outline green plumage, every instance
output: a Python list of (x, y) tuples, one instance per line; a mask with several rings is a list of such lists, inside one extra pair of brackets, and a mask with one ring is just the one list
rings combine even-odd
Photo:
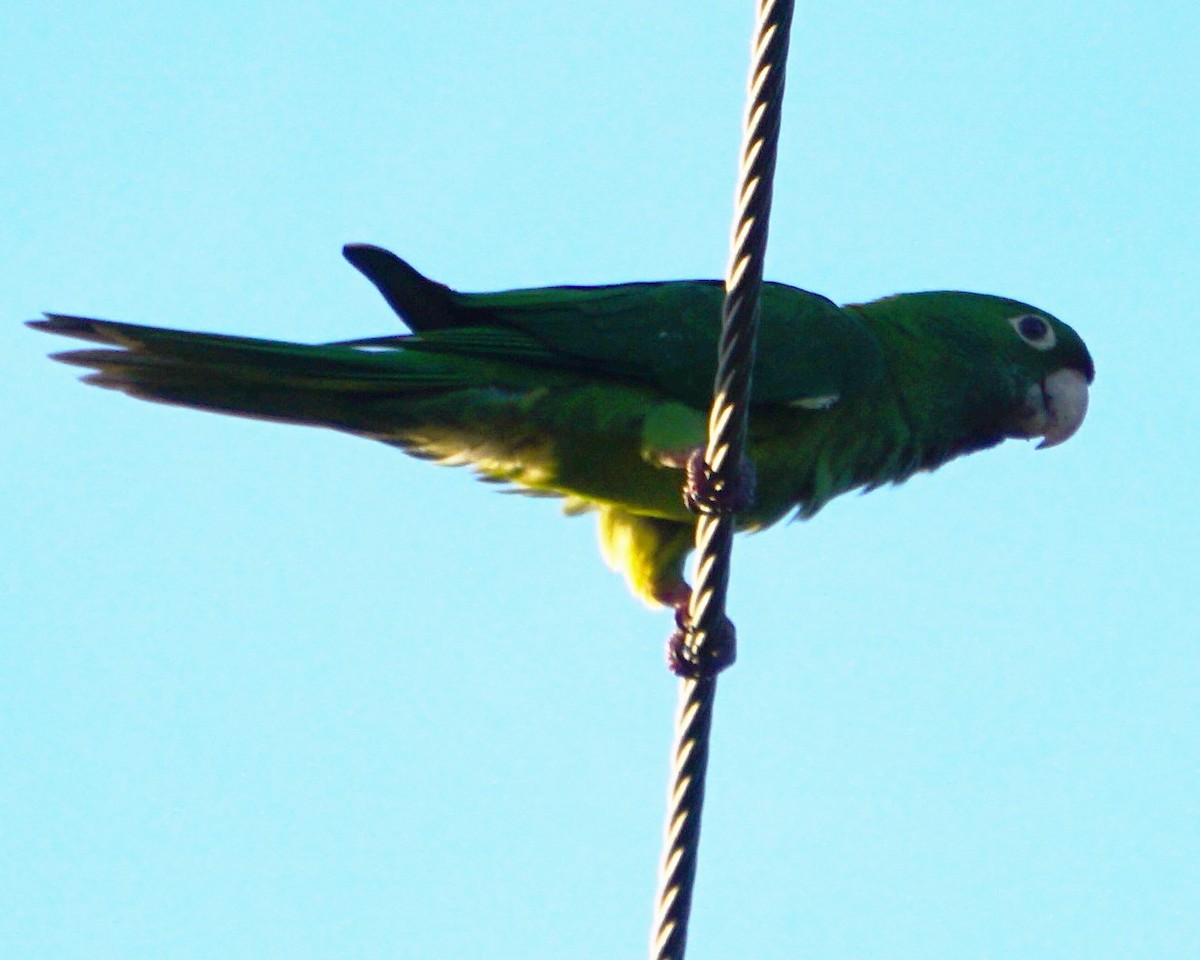
[[(345, 251), (413, 331), (407, 334), (313, 346), (208, 334), (198, 334), (54, 315), (32, 326), (103, 345), (56, 356), (94, 371), (85, 380), (141, 398), (273, 420), (331, 427), (398, 446), (415, 455), (474, 468), (482, 475), (532, 492), (563, 496), (569, 512), (599, 511), (603, 552), (643, 599), (678, 605), (687, 596), (681, 573), (694, 522), (681, 500), (682, 464), (702, 443), (715, 368), (722, 286), (708, 281), (547, 288), (466, 295), (427, 279), (385, 250), (353, 245)], [(840, 492), (895, 482), (1011, 436), (1046, 436), (1046, 445), (1066, 439), (1081, 422), (1094, 366), (1081, 340), (1067, 325), (1028, 305), (997, 297), (953, 292), (910, 294), (843, 309), (818, 295), (773, 282), (763, 286), (758, 356), (753, 379), (748, 452), (757, 472), (756, 503), (738, 518), (742, 529), (765, 527), (794, 510), (807, 518)]]

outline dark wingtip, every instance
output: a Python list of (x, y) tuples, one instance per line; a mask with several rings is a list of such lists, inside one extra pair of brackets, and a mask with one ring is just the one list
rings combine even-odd
[(343, 247), (343, 256), (374, 285), (392, 309), (414, 330), (433, 329), (447, 325), (447, 316), (451, 308), (449, 300), (451, 293), (449, 288), (426, 277), (391, 251), (369, 244), (351, 243)]
[(399, 288), (398, 278), (403, 278), (408, 267), (399, 257), (384, 248), (369, 244), (351, 243), (344, 246), (342, 251), (345, 259), (369, 281), (374, 285), (392, 309), (403, 318), (406, 312), (404, 298)]
[(371, 278), (381, 268), (389, 267), (400, 261), (399, 257), (387, 249), (375, 245), (363, 243), (350, 243), (343, 246), (342, 251), (344, 257), (358, 270)]

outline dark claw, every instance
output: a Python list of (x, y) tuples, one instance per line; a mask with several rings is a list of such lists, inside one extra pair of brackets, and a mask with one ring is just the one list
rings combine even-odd
[(748, 509), (754, 504), (756, 477), (753, 463), (747, 459), (742, 459), (735, 470), (731, 481), (720, 483), (706, 465), (703, 448), (697, 448), (688, 458), (686, 466), (686, 482), (683, 495), (684, 502), (691, 512), (701, 514), (736, 514)]
[(734, 663), (736, 656), (736, 630), (731, 620), (724, 616), (717, 629), (704, 638), (703, 644), (698, 644), (698, 635), (687, 623), (687, 607), (675, 609), (677, 627), (667, 640), (667, 662), (671, 671), (678, 676), (690, 679), (710, 679)]

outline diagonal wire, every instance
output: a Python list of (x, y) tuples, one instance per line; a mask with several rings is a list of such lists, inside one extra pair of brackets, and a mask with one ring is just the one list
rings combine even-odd
[[(756, 339), (758, 311), (783, 98), (785, 66), (793, 11), (793, 0), (758, 0), (732, 241), (725, 282), (726, 288), (718, 362), (703, 471), (707, 487), (719, 494), (744, 482), (747, 412)], [(712, 641), (731, 637), (725, 610), (735, 517), (718, 506), (701, 513), (697, 526), (697, 568), (683, 650), (686, 660), (697, 668), (696, 676), (683, 679), (680, 685), (667, 816), (650, 953), (652, 960), (683, 960), (696, 866), (716, 677), (705, 665), (713, 662)]]
[(696, 866), (712, 715), (716, 685), (715, 678), (694, 679), (686, 678), (680, 682), (668, 809), (650, 952), (651, 960), (682, 960), (685, 951)]
[[(783, 95), (785, 66), (793, 3), (759, 0), (731, 248), (726, 274), (722, 331), (704, 461), (704, 482), (717, 495), (743, 483), (747, 422), (747, 410), (757, 334), (758, 309), (768, 231)], [(731, 544), (736, 518), (727, 510), (712, 508), (700, 514), (695, 545), (698, 555), (695, 586), (689, 613), (691, 635), (688, 645), (697, 664), (703, 664), (705, 646), (724, 629)]]

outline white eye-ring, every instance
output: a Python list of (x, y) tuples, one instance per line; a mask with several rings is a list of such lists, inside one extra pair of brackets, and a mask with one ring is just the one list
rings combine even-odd
[(1038, 350), (1048, 350), (1054, 347), (1057, 341), (1056, 334), (1052, 326), (1045, 318), (1035, 314), (1026, 314), (1011, 318), (1009, 321), (1022, 339)]

